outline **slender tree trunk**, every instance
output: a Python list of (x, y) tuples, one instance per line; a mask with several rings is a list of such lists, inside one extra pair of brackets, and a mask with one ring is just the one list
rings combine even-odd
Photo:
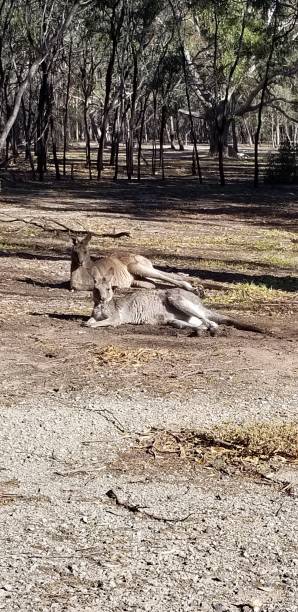
[(157, 99), (156, 94), (154, 91), (153, 98), (153, 129), (152, 150), (152, 175), (155, 176), (156, 172), (156, 123), (157, 117), (156, 119), (157, 111)]
[(84, 126), (85, 135), (86, 149), (86, 165), (89, 171), (89, 177), (90, 181), (92, 179), (91, 158), (91, 153), (90, 136), (88, 123), (87, 110), (87, 98), (85, 95), (84, 102), (83, 112)]
[(128, 180), (131, 181), (132, 179), (134, 168), (133, 157), (134, 137), (135, 119), (135, 115), (137, 99), (138, 75), (138, 59), (137, 52), (133, 48), (133, 83), (131, 101), (131, 106), (129, 126), (129, 130), (127, 146), (127, 172)]
[(138, 155), (137, 176), (139, 182), (141, 179), (141, 165), (142, 147), (142, 143), (144, 130), (146, 113), (147, 106), (148, 100), (148, 94), (144, 100), (144, 104), (142, 109), (141, 107), (141, 120), (139, 133), (138, 148)]
[(181, 45), (182, 59), (184, 76), (186, 93), (187, 102), (189, 117), (190, 118), (191, 130), (195, 155), (197, 172), (199, 177), (200, 185), (202, 182), (202, 176), (201, 172), (199, 156), (198, 152), (197, 139), (193, 118), (191, 107), (190, 96), (188, 84), (187, 72), (186, 67), (186, 61), (184, 47)]
[(112, 86), (112, 80), (117, 49), (119, 37), (123, 23), (125, 6), (123, 1), (120, 17), (117, 24), (115, 27), (116, 15), (116, 5), (114, 5), (111, 20), (111, 32), (112, 48), (107, 69), (105, 83), (105, 96), (102, 120), (100, 141), (99, 143), (97, 161), (97, 167), (98, 181), (101, 177), (101, 173), (103, 168), (103, 161), (104, 143), (110, 103), (110, 98)]
[(76, 96), (75, 103), (75, 137), (77, 144), (80, 140), (79, 126), (78, 111), (78, 100)]
[(66, 174), (66, 158), (67, 142), (68, 120), (68, 112), (70, 92), (71, 72), (72, 47), (72, 46), (72, 36), (70, 42), (68, 58), (68, 67), (67, 82), (66, 91), (65, 108), (64, 112), (63, 131), (63, 176), (67, 175)]
[(48, 67), (44, 62), (41, 67), (42, 71), (42, 78), (41, 82), (38, 107), (37, 130), (37, 145), (36, 149), (37, 157), (37, 171), (40, 182), (42, 181), (47, 167), (47, 148), (49, 129), (49, 120), (50, 102), (49, 95), (48, 72)]
[(233, 151), (235, 155), (236, 157), (239, 151), (238, 146), (238, 139), (236, 123), (235, 119), (233, 118), (231, 122), (232, 131), (233, 147)]
[(118, 121), (119, 107), (115, 111), (114, 115), (111, 144), (110, 160), (109, 164), (110, 166), (114, 166), (115, 162), (116, 144), (117, 138), (117, 125)]
[(253, 139), (251, 133), (250, 128), (246, 119), (243, 119), (243, 124), (245, 128), (247, 135), (248, 142), (249, 146), (252, 146), (253, 144)]
[(51, 134), (52, 143), (53, 159), (55, 168), (56, 176), (56, 180), (60, 180), (61, 176), (60, 173), (58, 156), (57, 155), (57, 148), (55, 135), (55, 131), (54, 124), (52, 116), (51, 116), (50, 120)]
[[(28, 158), (31, 169), (32, 175), (32, 177), (35, 181), (36, 175), (33, 157), (31, 152), (31, 148), (30, 125), (30, 105), (29, 107), (29, 111), (28, 124), (27, 122), (26, 115), (26, 111), (23, 97), (21, 103), (23, 118), (23, 125), (26, 142), (25, 147), (26, 158), (27, 160)], [(29, 99), (29, 103), (31, 106), (31, 96)]]
[(261, 93), (261, 98), (258, 110), (257, 121), (257, 128), (255, 134), (254, 151), (255, 155), (254, 166), (254, 186), (258, 188), (259, 182), (259, 144), (260, 136), (262, 125), (262, 116), (266, 93), (268, 84), (269, 76), (269, 72), (273, 55), (276, 40), (277, 24), (278, 18), (279, 0), (276, 0), (275, 6), (274, 17), (274, 23), (273, 30), (268, 58), (266, 64), (263, 86)]
[(175, 144), (174, 139), (175, 141), (175, 137), (174, 122), (172, 114), (170, 117), (169, 123), (170, 121), (170, 130), (169, 134), (170, 138), (170, 145), (172, 150), (176, 150)]
[(164, 134), (166, 125), (167, 109), (166, 105), (164, 103), (162, 106), (161, 112), (161, 116), (160, 137), (160, 143), (159, 141), (160, 147), (160, 160), (159, 158), (161, 170), (163, 180), (165, 179), (164, 158)]
[(177, 110), (176, 117), (176, 131), (179, 148), (180, 151), (184, 151), (184, 145), (183, 141), (181, 137), (180, 125), (179, 118), (179, 114)]

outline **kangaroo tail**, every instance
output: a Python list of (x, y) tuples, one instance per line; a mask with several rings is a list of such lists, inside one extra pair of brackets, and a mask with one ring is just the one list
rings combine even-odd
[(226, 316), (216, 312), (212, 311), (212, 315), (210, 318), (217, 323), (221, 323), (226, 325), (235, 327), (236, 329), (254, 332), (264, 334), (270, 334), (269, 331), (256, 325), (252, 323), (244, 322), (234, 318)]

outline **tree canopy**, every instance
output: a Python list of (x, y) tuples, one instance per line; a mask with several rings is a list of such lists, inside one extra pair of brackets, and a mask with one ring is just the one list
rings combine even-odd
[(194, 170), (200, 175), (198, 143), (209, 141), (211, 154), (219, 156), (221, 180), (224, 184), (223, 158), (230, 150), (237, 154), (237, 140), (239, 136), (255, 142), (256, 152), (260, 138), (278, 144), (282, 136), (293, 142), (297, 140), (297, 72), (298, 68), (297, 37), (298, 8), (295, 0), (188, 0), (0, 0), (0, 146), (2, 163), (6, 163), (24, 146), (33, 173), (42, 179), (47, 167), (47, 151), (51, 144), (58, 178), (60, 174), (58, 150), (63, 150), (63, 172), (66, 172), (65, 155), (70, 140), (84, 140), (86, 144), (86, 162), (91, 172), (90, 142), (96, 139), (98, 144), (97, 175), (100, 179), (104, 163), (104, 146), (111, 143), (111, 163), (115, 165), (116, 178), (119, 146), (122, 141), (126, 146), (127, 175), (130, 180), (135, 172), (134, 150), (136, 146), (140, 162), (143, 140), (152, 141), (155, 152), (152, 163), (154, 173), (157, 142), (161, 164), (165, 137), (175, 148), (175, 139), (183, 149), (185, 136), (195, 145)]

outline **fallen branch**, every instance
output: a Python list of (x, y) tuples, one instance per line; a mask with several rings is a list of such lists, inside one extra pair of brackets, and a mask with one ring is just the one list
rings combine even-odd
[(123, 425), (121, 423), (110, 410), (106, 409), (93, 409), (85, 408), (84, 410), (100, 414), (107, 422), (113, 424), (116, 429), (122, 433), (125, 433), (125, 429)]
[(130, 231), (125, 231), (115, 232), (115, 230), (111, 233), (103, 233), (101, 234), (93, 232), (89, 232), (89, 230), (83, 229), (78, 231), (70, 228), (64, 224), (60, 222), (55, 220), (49, 223), (55, 224), (60, 227), (55, 228), (39, 223), (30, 219), (29, 220), (25, 219), (16, 218), (12, 219), (4, 219), (0, 218), (0, 223), (22, 223), (26, 225), (31, 225), (39, 228), (46, 232), (53, 232), (66, 233), (70, 236), (84, 233), (85, 234), (89, 233), (93, 236), (104, 238), (112, 238), (117, 239), (123, 237), (130, 237)]
[(124, 508), (130, 512), (134, 514), (139, 513), (144, 515), (148, 518), (166, 523), (169, 522), (173, 523), (186, 521), (193, 513), (190, 513), (184, 517), (175, 518), (171, 518), (161, 517), (149, 512), (148, 512), (138, 505), (120, 501), (117, 495), (112, 488), (106, 492), (106, 496), (110, 499), (114, 501), (116, 505)]

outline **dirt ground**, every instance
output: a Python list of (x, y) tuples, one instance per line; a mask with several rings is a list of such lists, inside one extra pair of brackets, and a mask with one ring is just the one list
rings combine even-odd
[[(280, 484), (265, 484), (260, 477), (221, 473), (216, 469), (197, 469), (186, 461), (169, 461), (136, 454), (137, 437), (153, 427), (165, 429), (202, 426), (227, 421), (235, 423), (278, 420), (297, 423), (297, 189), (262, 187), (257, 191), (241, 181), (222, 189), (214, 184), (200, 186), (194, 177), (171, 176), (164, 182), (157, 178), (135, 183), (79, 180), (45, 184), (5, 181), (0, 197), (0, 328), (1, 334), (0, 361), (2, 456), (0, 463), (0, 510), (3, 518), (4, 574), (0, 588), (0, 609), (11, 610), (141, 610), (248, 610), (278, 612), (297, 611), (295, 589), (294, 538), (287, 526), (294, 521), (295, 496), (284, 493)], [(92, 310), (91, 294), (68, 291), (71, 242), (65, 228), (75, 232), (93, 231), (92, 253), (99, 255), (125, 249), (150, 257), (163, 270), (187, 273), (195, 285), (205, 285), (205, 302), (224, 312), (262, 326), (271, 333), (257, 334), (223, 326), (218, 336), (193, 337), (166, 327), (126, 326), (116, 329), (93, 330), (80, 326)], [(149, 506), (152, 517), (146, 518), (104, 497), (109, 489)], [(130, 236), (119, 239), (99, 237), (114, 230), (130, 232)], [(245, 558), (236, 581), (235, 575), (238, 556)], [(100, 451), (87, 443), (99, 437)], [(250, 535), (256, 509), (255, 537)], [(228, 520), (224, 527), (217, 524), (222, 515)], [(140, 596), (133, 595), (133, 583), (138, 586)], [(161, 516), (173, 517), (175, 522), (159, 520)], [(154, 549), (165, 550), (160, 559)], [(257, 544), (263, 537), (262, 553)], [(78, 549), (84, 553), (78, 562)]]

